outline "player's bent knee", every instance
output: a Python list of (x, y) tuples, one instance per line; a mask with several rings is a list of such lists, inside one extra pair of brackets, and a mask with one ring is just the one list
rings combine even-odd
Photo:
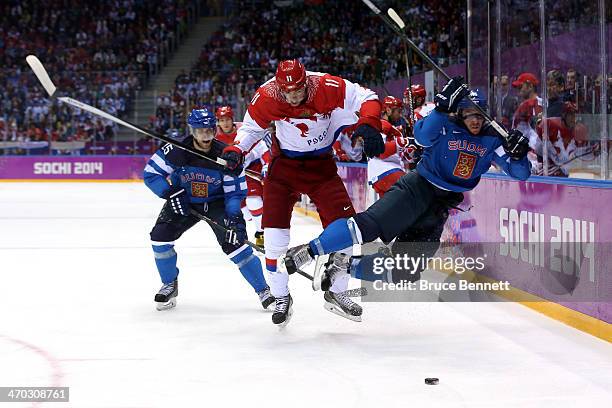
[(374, 241), (379, 237), (381, 232), (377, 223), (366, 213), (362, 212), (355, 215), (355, 216), (348, 219), (347, 223), (352, 235), (354, 232), (353, 242), (356, 243), (361, 244)]

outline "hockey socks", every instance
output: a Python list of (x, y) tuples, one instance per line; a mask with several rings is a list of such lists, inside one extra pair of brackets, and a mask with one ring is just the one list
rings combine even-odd
[(328, 225), (318, 238), (310, 241), (309, 245), (311, 250), (314, 255), (320, 255), (327, 254), (341, 250), (350, 247), (354, 244), (353, 236), (354, 234), (349, 225), (355, 225), (352, 219), (340, 218)]
[(242, 275), (246, 279), (256, 292), (264, 291), (268, 287), (264, 277), (260, 260), (253, 254), (253, 249), (245, 244), (229, 255), (230, 259), (237, 265)]
[(174, 249), (174, 244), (152, 244), (156, 265), (162, 281), (165, 284), (170, 284), (176, 279), (178, 274), (177, 261), (177, 255)]

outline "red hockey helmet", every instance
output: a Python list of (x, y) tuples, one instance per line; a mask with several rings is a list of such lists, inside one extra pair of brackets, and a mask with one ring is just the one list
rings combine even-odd
[(282, 92), (291, 92), (300, 89), (305, 86), (306, 80), (306, 71), (304, 66), (297, 58), (292, 60), (285, 60), (280, 62), (277, 69), (275, 77), (277, 83)]
[(402, 108), (403, 104), (401, 100), (392, 96), (386, 96), (383, 101), (383, 103), (384, 107), (393, 109), (394, 108)]
[(234, 118), (233, 111), (231, 107), (232, 106), (222, 106), (218, 108), (217, 109), (215, 115), (217, 119), (221, 118), (222, 117), (228, 117), (232, 119)]
[[(426, 91), (425, 89), (422, 85), (418, 84), (414, 84), (416, 85), (411, 85), (410, 90), (412, 94), (413, 98), (420, 97), (425, 98), (426, 96)], [(409, 88), (406, 88), (404, 92), (404, 97), (407, 98), (409, 97)]]

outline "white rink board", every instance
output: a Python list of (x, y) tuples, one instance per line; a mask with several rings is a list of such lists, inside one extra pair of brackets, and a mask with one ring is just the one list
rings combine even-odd
[[(163, 203), (140, 183), (0, 183), (0, 238), (2, 307), (0, 311), (0, 386), (69, 386), (71, 403), (11, 403), (11, 407), (143, 408), (148, 407), (261, 407), (281, 404), (292, 407), (612, 407), (612, 347), (607, 343), (538, 314), (522, 306), (509, 303), (364, 303), (364, 322), (354, 323), (324, 311), (321, 293), (313, 293), (306, 278), (292, 275), (290, 283), (295, 302), (293, 320), (282, 332), (270, 323), (270, 313), (262, 311), (256, 296), (232, 263), (222, 254), (206, 224), (196, 226), (178, 241), (180, 293), (176, 310), (156, 312), (152, 299), (160, 285), (147, 236)], [(314, 221), (294, 215), (292, 244), (305, 242), (322, 230)], [(424, 377), (440, 377), (438, 386), (424, 385)]]

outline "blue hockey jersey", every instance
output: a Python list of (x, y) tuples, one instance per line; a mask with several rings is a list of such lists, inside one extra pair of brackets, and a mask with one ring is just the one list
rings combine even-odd
[[(172, 186), (179, 186), (184, 188), (191, 203), (198, 204), (224, 199), (226, 216), (240, 215), (241, 201), (246, 197), (247, 188), (244, 170), (237, 178), (223, 173), (218, 165), (170, 144), (166, 144), (155, 153), (148, 162), (144, 170), (144, 181), (148, 188), (161, 198), (166, 198), (168, 192)], [(214, 160), (221, 155), (223, 149), (226, 145), (217, 140), (213, 140), (210, 152), (204, 154)], [(184, 144), (192, 146), (194, 139), (190, 136), (184, 140)]]
[(462, 192), (472, 190), (478, 184), (482, 174), (489, 170), (492, 162), (496, 163), (511, 177), (520, 180), (525, 180), (530, 176), (531, 166), (527, 158), (520, 160), (513, 160), (505, 153), (499, 136), (482, 132), (478, 135), (473, 135), (461, 124), (454, 121), (446, 114), (434, 110), (425, 118), (416, 122), (414, 135), (417, 143), (424, 147), (424, 152), (416, 170), (419, 174), (438, 187), (449, 191)]

